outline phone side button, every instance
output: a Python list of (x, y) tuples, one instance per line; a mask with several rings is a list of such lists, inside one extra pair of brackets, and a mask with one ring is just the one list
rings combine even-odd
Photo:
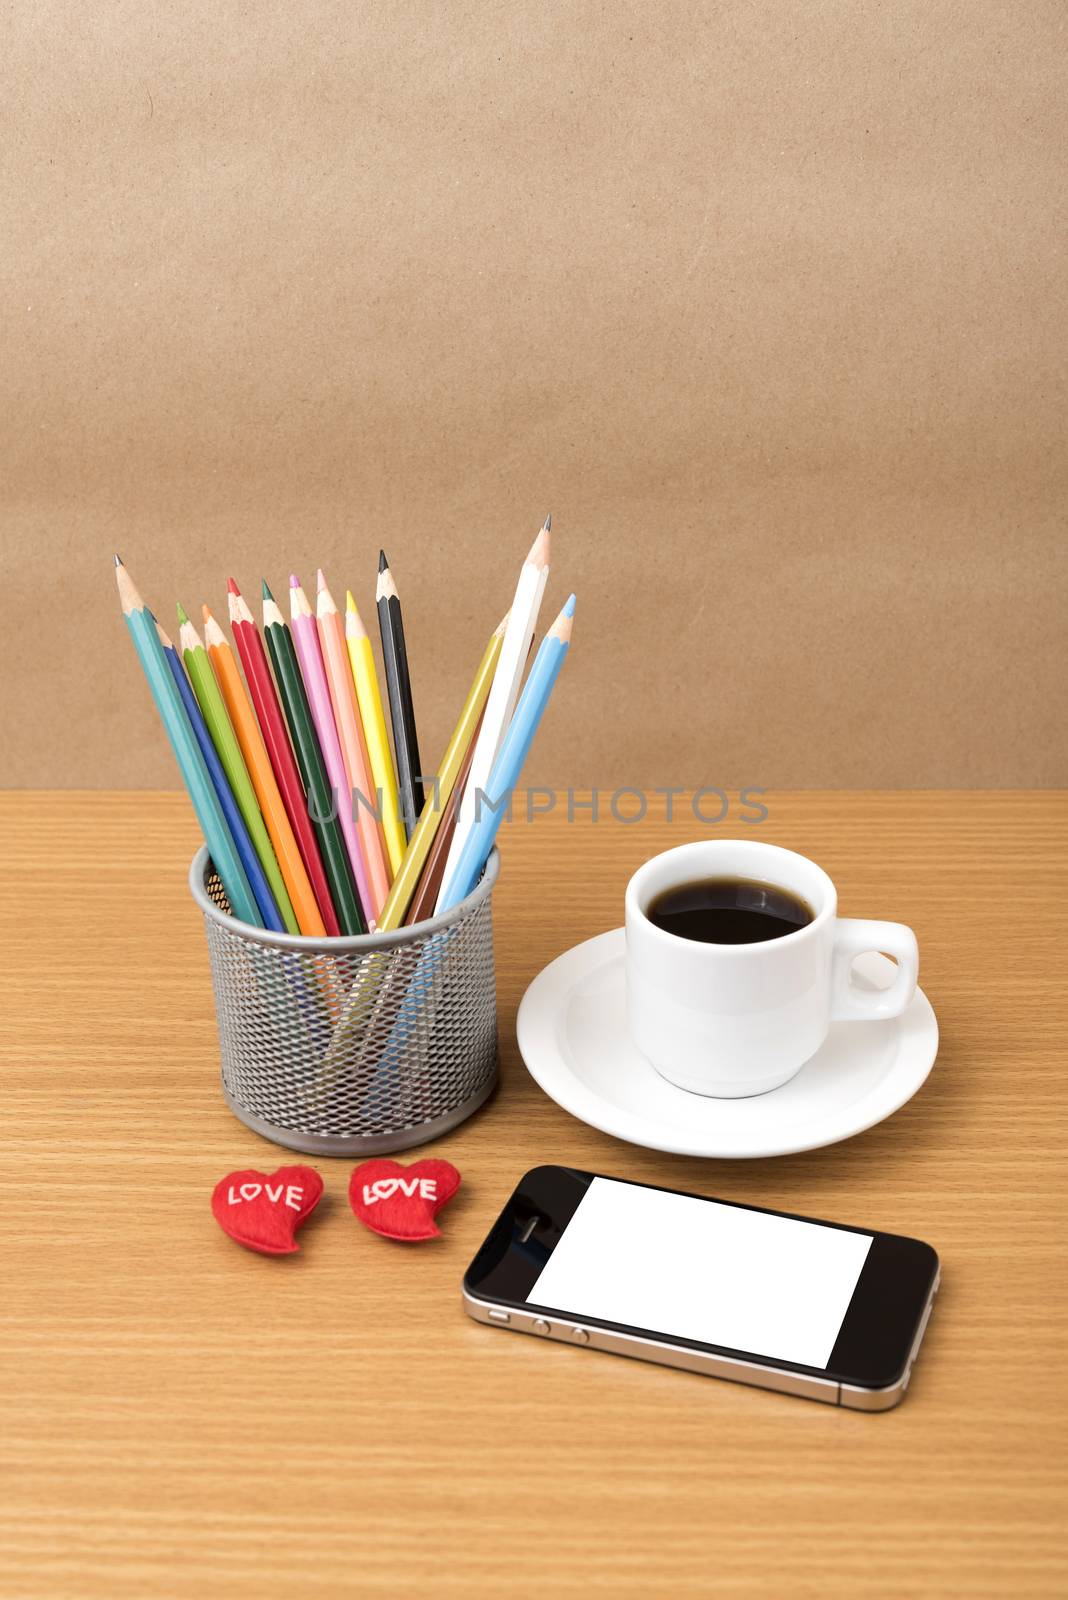
[(583, 1345), (588, 1345), (590, 1336), (588, 1332), (585, 1328), (579, 1327), (572, 1328), (572, 1338), (574, 1342)]
[(494, 1309), (490, 1309), (487, 1314), (489, 1319), (499, 1323), (506, 1324), (510, 1323), (510, 1314), (505, 1311)]
[(532, 1332), (541, 1335), (549, 1334), (550, 1326), (548, 1322), (540, 1318), (534, 1320), (531, 1325)]

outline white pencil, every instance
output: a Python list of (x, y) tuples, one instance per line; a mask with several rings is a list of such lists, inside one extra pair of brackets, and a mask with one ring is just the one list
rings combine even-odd
[(551, 514), (545, 522), (523, 564), (511, 606), (499, 660), (486, 706), (470, 769), (461, 802), (436, 908), (441, 910), (444, 893), (478, 817), (478, 794), (485, 789), (496, 758), (514, 712), (549, 573)]

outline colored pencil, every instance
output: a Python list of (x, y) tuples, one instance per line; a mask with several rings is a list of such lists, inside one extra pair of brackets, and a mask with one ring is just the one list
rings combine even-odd
[(394, 931), (403, 923), (444, 809), (452, 794), (464, 756), (474, 740), (476, 728), (485, 709), (500, 655), (507, 621), (505, 617), (490, 637), (449, 742), (436, 778), (435, 790), (426, 801), (420, 818), (410, 840), (407, 851), (379, 919), (379, 931)]
[(476, 824), (479, 810), (479, 794), (483, 792), (515, 708), (549, 573), (551, 514), (546, 519), (521, 568), (498, 665), (475, 750), (469, 779), (462, 798), (445, 874), (448, 881)]
[(330, 785), (337, 796), (337, 809), (340, 824), (368, 931), (374, 931), (373, 897), (354, 815), (354, 810), (327, 682), (316, 621), (297, 576), (290, 575), (290, 594), (292, 634)]
[(401, 605), (385, 553), (381, 550), (376, 597), (388, 694), (393, 731), (399, 799), (406, 835), (409, 839), (424, 805), (424, 795)]
[(366, 930), (342, 834), (335, 811), (321, 751), (289, 627), (265, 580), (262, 585), (264, 636), (307, 799), (310, 814), (342, 934), (348, 936), (363, 934)]
[(442, 885), (460, 804), (468, 783), (481, 723), (485, 714), (484, 710), (463, 761), (451, 795), (445, 807), (414, 896), (405, 919), (405, 924), (409, 926), (434, 916)]
[(231, 577), (228, 581), (228, 605), (232, 631), (270, 760), (326, 932), (329, 936), (338, 936), (340, 929), (307, 805), (305, 792), (296, 764), (261, 636), (246, 602)]
[(439, 913), (454, 908), (475, 888), (490, 852), (506, 808), (505, 803), (514, 789), (569, 648), (576, 597), (572, 595), (543, 640), (486, 785), (486, 800), (479, 820), (467, 839), (458, 863), (446, 883), (437, 908)]
[(286, 931), (267, 879), (223, 768), (177, 650), (158, 622), (157, 634), (195, 736), (250, 886), (266, 928), (279, 932)]
[(320, 568), (317, 574), (317, 596), (316, 619), (328, 688), (347, 778), (347, 787), (355, 808), (357, 829), (368, 876), (371, 898), (370, 914), (379, 924), (382, 907), (389, 892), (391, 876), (378, 811), (377, 798), (357, 702), (345, 636), (345, 627)]
[(278, 906), (286, 931), (297, 934), (299, 927), (249, 775), (217, 681), (203, 643), (182, 607), (178, 604), (177, 611), (180, 624), (179, 645), (185, 666), (207, 725)]
[(203, 605), (205, 647), (224, 699), (289, 896), (300, 934), (323, 938), (326, 931), (281, 794), (275, 774), (232, 648), (209, 607)]
[(444, 808), (413, 897), (405, 918), (405, 926), (433, 917), (443, 881), (446, 863), (454, 832), (459, 805), (468, 780), (478, 734), (478, 726), (466, 752), (451, 795)]
[(121, 610), (213, 861), (235, 917), (256, 927), (263, 927), (261, 916), (177, 687), (167, 665), (154, 622), (119, 556), (115, 555), (115, 567)]
[(375, 787), (381, 798), (383, 832), (391, 876), (396, 876), (406, 847), (406, 836), (399, 810), (396, 774), (386, 726), (372, 645), (352, 594), (349, 590), (346, 596), (345, 635), (354, 685)]

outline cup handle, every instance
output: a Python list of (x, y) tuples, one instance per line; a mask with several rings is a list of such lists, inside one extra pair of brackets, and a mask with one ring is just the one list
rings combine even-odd
[[(916, 936), (908, 926), (894, 922), (859, 919), (837, 919), (833, 960), (831, 1020), (865, 1020), (894, 1018), (902, 1013), (912, 1000), (918, 980), (919, 957)], [(856, 956), (869, 951), (884, 952), (897, 960), (897, 973), (889, 988), (875, 992), (860, 989), (851, 982), (852, 961)]]

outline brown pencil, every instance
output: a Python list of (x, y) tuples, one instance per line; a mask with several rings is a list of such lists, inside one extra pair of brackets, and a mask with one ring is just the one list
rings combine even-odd
[[(433, 916), (443, 880), (465, 790), (469, 780), (475, 750), (485, 713), (483, 708), (452, 792), (443, 814), (404, 924), (406, 926)], [(533, 639), (528, 649), (527, 661), (533, 652)]]
[(443, 813), (404, 923), (407, 926), (433, 916), (437, 899), (441, 886), (457, 819), (460, 802), (469, 776), (482, 719), (483, 709), (459, 771), (455, 785)]

